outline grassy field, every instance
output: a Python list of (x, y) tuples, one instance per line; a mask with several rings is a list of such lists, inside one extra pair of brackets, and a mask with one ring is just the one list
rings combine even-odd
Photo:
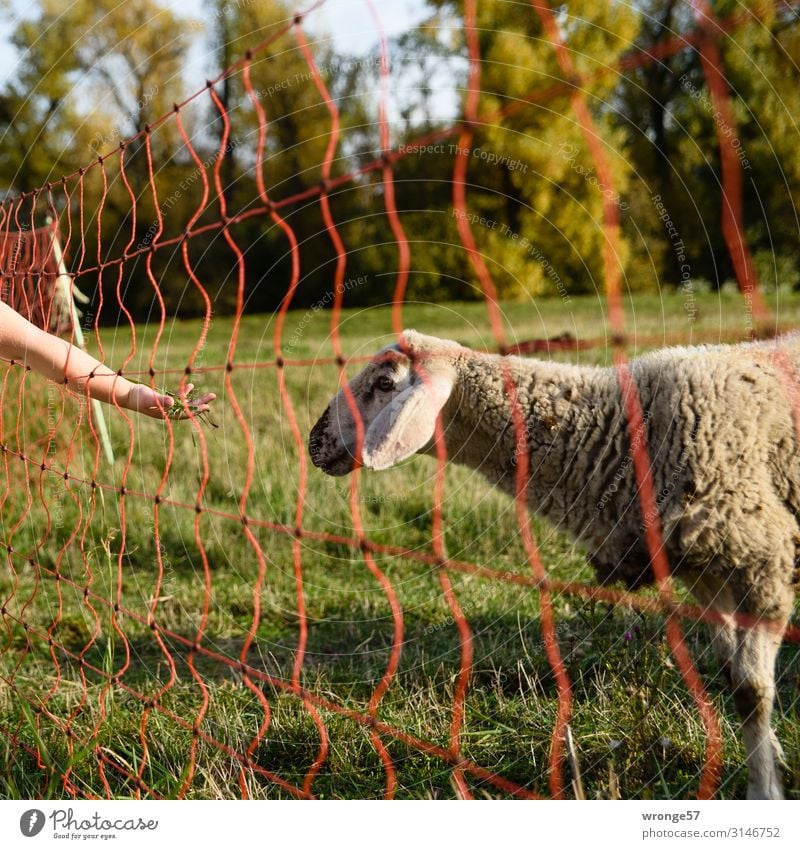
[[(162, 483), (162, 497), (194, 506), (203, 469), (198, 439), (188, 424), (175, 425), (174, 453), (168, 466), (168, 429), (156, 422), (107, 416), (118, 461), (113, 468), (96, 457), (87, 425), (75, 423), (76, 403), (29, 374), (18, 397), (19, 372), (7, 374), (2, 409), (2, 441), (30, 463), (5, 452), (0, 487), (1, 539), (7, 555), (0, 582), (5, 613), (0, 638), (0, 797), (62, 796), (59, 778), (66, 770), (82, 794), (133, 796), (134, 785), (108, 763), (100, 776), (96, 748), (128, 774), (142, 763), (142, 702), (127, 695), (124, 684), (160, 702), (147, 719), (144, 781), (158, 795), (174, 796), (187, 779), (193, 736), (164, 710), (193, 724), (202, 712), (201, 732), (243, 754), (266, 717), (259, 700), (226, 665), (195, 655), (193, 676), (187, 647), (178, 640), (158, 640), (139, 620), (154, 605), (158, 626), (185, 637), (237, 659), (255, 617), (259, 561), (241, 523), (206, 511), (197, 520), (208, 561), (207, 578), (194, 532), (195, 511), (163, 504), (158, 508), (163, 579), (160, 586), (151, 497)], [(668, 652), (661, 617), (560, 595), (555, 601), (559, 640), (573, 688), (572, 729), (587, 797), (687, 798), (696, 793), (704, 746), (703, 726)], [(557, 698), (539, 624), (537, 593), (505, 583), (453, 572), (454, 590), (474, 634), (474, 659), (461, 739), (464, 756), (541, 794), (548, 793), (547, 763)], [(303, 687), (346, 707), (364, 710), (388, 663), (393, 624), (387, 597), (358, 552), (342, 544), (303, 539), (301, 547), (309, 641), (301, 675)], [(379, 717), (389, 724), (446, 748), (460, 653), (459, 637), (434, 569), (408, 558), (377, 557), (398, 596), (404, 616), (403, 651), (397, 674), (379, 707)], [(251, 518), (294, 525), (299, 459), (278, 391), (271, 317), (252, 316), (242, 323), (231, 382), (252, 439), (254, 475), (245, 510)], [(449, 466), (443, 503), (448, 556), (522, 574), (528, 571), (512, 503), (467, 470)], [(416, 458), (389, 472), (362, 476), (358, 504), (370, 539), (430, 552), (433, 461)], [(247, 662), (289, 682), (298, 646), (299, 622), (291, 537), (250, 526), (266, 558), (255, 637)], [(746, 323), (741, 300), (735, 295), (639, 297), (625, 304), (631, 337), (727, 334)], [(331, 746), (311, 789), (322, 798), (381, 797), (387, 778), (367, 730), (348, 719), (323, 710)], [(219, 369), (196, 376), (196, 384), (221, 395), (214, 413), (219, 429), (204, 428), (210, 476), (203, 505), (236, 516), (246, 480), (248, 445)], [(252, 757), (258, 765), (299, 786), (317, 756), (320, 738), (308, 710), (295, 695), (264, 686), (270, 709), (270, 727)], [(509, 340), (572, 334), (579, 338), (603, 337), (609, 331), (599, 298), (504, 305)], [(733, 710), (709, 650), (705, 627), (685, 623), (686, 639), (719, 713), (725, 738), (721, 798), (742, 797), (746, 780)], [(781, 652), (776, 727), (788, 757), (787, 793), (800, 799), (800, 650), (787, 644)], [(404, 309), (406, 325), (478, 346), (493, 347), (483, 304), (411, 305)], [(452, 771), (446, 763), (386, 737), (384, 741), (396, 765), (399, 798), (454, 797)], [(310, 530), (353, 536), (348, 480), (329, 479), (310, 467), (303, 525)], [(337, 385), (335, 365), (287, 367), (286, 378), (303, 439)], [(199, 740), (188, 798), (238, 798), (239, 764), (229, 754)], [(283, 333), (285, 358), (331, 357), (328, 312), (292, 312)], [(553, 578), (593, 582), (581, 550), (543, 523), (533, 522), (543, 561)], [(370, 354), (391, 337), (388, 308), (345, 312), (341, 337), (347, 355)], [(201, 330), (196, 321), (169, 324), (154, 354), (154, 367), (182, 370)], [(216, 319), (196, 366), (224, 366), (231, 334), (231, 319)], [(131, 352), (131, 332), (108, 329), (102, 335), (106, 361), (119, 368)], [(147, 371), (155, 337), (153, 326), (137, 328), (135, 350), (126, 370)], [(249, 769), (247, 787), (254, 798), (282, 798), (286, 791)], [(800, 324), (800, 297), (771, 298), (781, 324)], [(76, 478), (126, 488), (126, 497), (39, 469), (41, 461)], [(561, 358), (607, 363), (610, 351), (602, 347)], [(475, 794), (494, 796), (500, 791), (470, 779)], [(76, 655), (104, 672), (82, 671)], [(84, 599), (84, 586), (105, 601)], [(75, 743), (63, 733), (68, 719)]]

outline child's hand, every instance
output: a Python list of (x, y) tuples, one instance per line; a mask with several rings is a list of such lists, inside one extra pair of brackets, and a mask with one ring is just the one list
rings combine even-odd
[(201, 416), (210, 410), (210, 405), (216, 398), (215, 393), (206, 393), (196, 396), (191, 395), (195, 386), (191, 383), (186, 385), (180, 396), (160, 393), (143, 384), (134, 384), (131, 389), (125, 406), (131, 410), (155, 418), (185, 419), (196, 416)]

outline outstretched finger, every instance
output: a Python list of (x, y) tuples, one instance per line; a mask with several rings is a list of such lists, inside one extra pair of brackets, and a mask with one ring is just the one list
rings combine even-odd
[(211, 411), (211, 403), (216, 397), (216, 393), (205, 393), (205, 394), (188, 402), (184, 397), (181, 408), (174, 408), (171, 412), (170, 417), (174, 419), (186, 419), (190, 418), (201, 417)]
[(157, 416), (167, 414), (176, 402), (175, 398), (167, 394), (156, 393), (154, 399), (156, 403), (148, 405), (144, 410)]
[(192, 412), (205, 412), (210, 410), (210, 405), (217, 397), (214, 392), (205, 393), (193, 401), (191, 405)]

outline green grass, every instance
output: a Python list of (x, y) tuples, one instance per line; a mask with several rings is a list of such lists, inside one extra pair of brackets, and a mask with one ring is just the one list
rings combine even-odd
[[(82, 793), (130, 796), (136, 791), (122, 772), (136, 772), (142, 761), (142, 703), (98, 674), (81, 668), (61, 647), (150, 698), (162, 693), (144, 728), (148, 751), (143, 779), (159, 795), (174, 796), (188, 780), (188, 798), (239, 797), (239, 763), (200, 738), (190, 776), (191, 734), (164, 711), (194, 723), (207, 700), (200, 731), (244, 754), (265, 717), (259, 700), (227, 666), (196, 654), (193, 675), (186, 645), (165, 637), (162, 648), (147, 625), (126, 614), (113, 619), (112, 604), (145, 619), (156, 595), (159, 572), (151, 500), (99, 490), (36, 468), (43, 459), (73, 476), (152, 495), (160, 485), (168, 453), (167, 428), (156, 422), (107, 414), (118, 464), (94, 467), (94, 449), (86, 423), (76, 425), (77, 404), (32, 375), (26, 376), (22, 403), (17, 403), (18, 370), (7, 376), (1, 439), (33, 463), (5, 454), (0, 483), (0, 539), (13, 550), (0, 574), (0, 595), (6, 602), (0, 637), (0, 797), (62, 796), (65, 770)], [(669, 655), (661, 617), (559, 595), (554, 602), (560, 643), (573, 689), (572, 727), (587, 797), (684, 798), (696, 793), (704, 743), (702, 723)], [(558, 700), (539, 625), (537, 593), (504, 583), (453, 572), (453, 587), (474, 634), (474, 657), (461, 740), (464, 757), (546, 795), (548, 756)], [(302, 560), (309, 633), (302, 686), (345, 707), (364, 710), (388, 663), (393, 628), (388, 599), (357, 551), (340, 544), (303, 539)], [(195, 511), (163, 504), (159, 509), (162, 580), (155, 611), (159, 626), (193, 641), (207, 608), (201, 644), (237, 660), (254, 618), (259, 562), (240, 522), (204, 512), (198, 522), (208, 561), (209, 594), (194, 529)], [(400, 668), (378, 711), (382, 721), (446, 748), (460, 653), (459, 638), (435, 570), (413, 559), (377, 556), (403, 607), (404, 639)], [(273, 366), (234, 369), (231, 383), (252, 437), (254, 478), (247, 501), (248, 517), (293, 526), (299, 463)], [(524, 574), (528, 569), (512, 503), (468, 470), (448, 466), (444, 507), (446, 544), (450, 557)], [(430, 552), (433, 462), (416, 458), (389, 472), (361, 477), (359, 507), (370, 539)], [(251, 527), (266, 559), (256, 637), (247, 659), (253, 667), (290, 682), (300, 633), (291, 537)], [(387, 779), (367, 729), (335, 713), (321, 711), (331, 741), (328, 755), (312, 786), (324, 798), (380, 797)], [(246, 481), (247, 444), (223, 384), (224, 370), (196, 375), (197, 387), (220, 394), (214, 413), (219, 429), (204, 428), (210, 475), (203, 506), (236, 515)], [(271, 716), (269, 729), (254, 754), (256, 764), (299, 786), (319, 752), (320, 736), (303, 700), (265, 685)], [(734, 295), (695, 295), (696, 322), (689, 323), (683, 295), (637, 297), (626, 304), (629, 332), (641, 335), (730, 332), (745, 323), (741, 300)], [(604, 336), (608, 328), (599, 298), (504, 305), (509, 340), (573, 334), (583, 339)], [(732, 706), (711, 654), (704, 626), (685, 623), (686, 639), (721, 718), (725, 744), (720, 797), (742, 797), (746, 779)], [(493, 346), (483, 304), (407, 305), (405, 325), (479, 346)], [(789, 759), (788, 794), (800, 799), (799, 650), (787, 645), (781, 651), (776, 727)], [(402, 798), (453, 797), (455, 792), (448, 764), (386, 737)], [(348, 480), (332, 480), (310, 467), (303, 523), (306, 529), (353, 537)], [(335, 365), (287, 367), (286, 379), (303, 439), (337, 385)], [(162, 491), (165, 498), (194, 505), (202, 470), (199, 437), (188, 423), (175, 423), (173, 454)], [(291, 313), (283, 335), (288, 359), (331, 357), (328, 312)], [(390, 310), (378, 308), (344, 313), (341, 338), (347, 355), (370, 354), (391, 337)], [(553, 578), (593, 582), (581, 550), (543, 523), (533, 521), (543, 560)], [(272, 318), (252, 315), (243, 322), (234, 359), (237, 364), (274, 362)], [(201, 331), (196, 321), (169, 324), (154, 355), (155, 368), (183, 369)], [(215, 319), (197, 366), (220, 366), (228, 359), (232, 320)], [(129, 329), (104, 330), (102, 336), (107, 362), (121, 366), (131, 348)], [(155, 336), (152, 325), (138, 328), (135, 354), (126, 369), (146, 372)], [(286, 792), (253, 770), (246, 770), (248, 792), (255, 798), (282, 798)], [(781, 324), (800, 324), (800, 297), (783, 295), (775, 305)], [(586, 362), (608, 362), (609, 351), (603, 348), (559, 357)], [(68, 580), (97, 594), (91, 608)], [(475, 794), (500, 795), (498, 790), (470, 779)], [(99, 774), (97, 745), (112, 764)], [(72, 745), (61, 730), (71, 716)], [(51, 444), (44, 435), (62, 415)], [(53, 651), (35, 632), (52, 635)]]

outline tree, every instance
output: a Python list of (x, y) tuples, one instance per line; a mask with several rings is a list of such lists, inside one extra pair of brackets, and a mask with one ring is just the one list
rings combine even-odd
[[(659, 283), (669, 285), (682, 281), (688, 268), (693, 278), (706, 278), (718, 286), (733, 274), (729, 253), (720, 226), (722, 196), (718, 133), (722, 133), (736, 144), (744, 177), (745, 224), (749, 241), (772, 281), (777, 267), (790, 285), (798, 279), (797, 254), (797, 222), (785, 211), (798, 208), (798, 165), (792, 150), (796, 146), (800, 45), (797, 18), (760, 7), (763, 16), (741, 20), (719, 43), (735, 125), (728, 125), (711, 98), (697, 51), (684, 50), (629, 72), (621, 79), (618, 93), (623, 115), (631, 128), (629, 152), (637, 178), (632, 187), (633, 218), (659, 260)], [(678, 33), (694, 32), (696, 24), (689, 8), (662, 0), (642, 3), (643, 25), (636, 45), (652, 54)], [(716, 3), (715, 12), (720, 19), (742, 14), (740, 4)], [(653, 198), (657, 198), (674, 229), (664, 226)], [(684, 244), (687, 258), (681, 258)]]
[[(534, 9), (525, 4), (493, 0), (477, 4), (477, 25), (481, 58), (480, 114), (492, 113), (533, 95), (536, 102), (501, 119), (475, 128), (468, 167), (468, 204), (478, 245), (491, 262), (500, 297), (518, 298), (586, 291), (599, 287), (603, 240), (602, 217), (602, 190), (565, 85), (564, 92), (536, 100), (537, 94), (566, 82)], [(625, 133), (614, 120), (612, 100), (614, 76), (596, 74), (601, 63), (612, 64), (624, 51), (639, 26), (636, 13), (628, 8), (575, 0), (564, 7), (564, 27), (578, 72), (591, 80), (584, 85), (614, 173), (614, 194), (621, 204), (629, 177)], [(430, 0), (437, 13), (424, 26), (424, 36), (440, 45), (452, 44), (451, 51), (461, 57), (457, 91), (466, 91), (466, 48), (460, 37), (453, 43), (453, 17), (463, 23), (463, 0)], [(473, 272), (463, 262), (452, 264), (453, 244), (459, 243), (453, 215), (431, 224), (440, 239), (429, 250), (446, 254), (453, 277), (444, 290), (474, 296), (479, 294)], [(455, 155), (459, 153), (453, 138), (442, 148), (420, 154), (404, 166), (429, 179), (432, 172), (439, 174), (440, 195), (438, 209), (451, 207), (452, 187), (448, 184)], [(620, 262), (627, 263), (629, 244), (623, 240)]]
[[(76, 140), (81, 148), (88, 139), (88, 133), (82, 129), (77, 106), (71, 100), (72, 78), (78, 65), (73, 45), (60, 39), (39, 37), (39, 28), (33, 21), (22, 21), (11, 36), (12, 44), (21, 52), (15, 73), (0, 90), (0, 180), (6, 189), (15, 192), (28, 192), (75, 166), (76, 159)], [(45, 20), (53, 21), (57, 15), (57, 2), (43, 3), (42, 15), (37, 22), (45, 32), (50, 31)]]
[[(267, 132), (263, 166), (264, 183), (271, 200), (277, 201), (319, 185), (331, 130), (331, 118), (292, 28), (280, 34), (294, 18), (286, 3), (274, 0), (257, 3), (231, 3), (215, 0), (207, 4), (210, 12), (210, 33), (219, 65), (215, 75), (255, 46), (269, 43), (255, 51), (250, 66), (251, 88), (266, 116)], [(230, 120), (230, 137), (237, 142), (235, 149), (221, 164), (226, 201), (233, 212), (260, 203), (254, 177), (259, 115), (245, 87), (241, 67), (216, 86), (217, 95)], [(248, 247), (248, 308), (258, 310), (273, 309), (283, 298), (291, 269), (285, 235), (267, 218), (258, 218), (236, 225), (235, 234)], [(332, 177), (357, 164), (353, 156), (371, 130), (362, 95), (356, 90), (358, 75), (347, 72), (355, 63), (335, 54), (322, 38), (309, 38), (319, 74), (340, 109), (341, 141), (333, 164)], [(314, 200), (286, 211), (301, 248), (302, 283), (294, 303), (298, 305), (314, 303), (331, 288), (334, 250), (323, 225), (319, 203)], [(359, 201), (357, 193), (343, 192), (332, 198), (337, 220), (346, 221)], [(219, 143), (224, 126), (217, 109), (212, 107), (209, 122)], [(230, 257), (220, 257), (218, 262), (230, 264)], [(228, 302), (235, 287), (227, 285)]]
[[(744, 177), (744, 210), (746, 231), (763, 284), (791, 287), (800, 283), (800, 163), (797, 156), (800, 107), (800, 20), (794, 10), (778, 6), (765, 8), (753, 3), (759, 13), (751, 17), (722, 44), (723, 59), (733, 100), (739, 143), (737, 151)], [(740, 12), (739, 4), (721, 3), (718, 15), (728, 15)]]
[[(122, 4), (112, 0), (77, 0), (65, 6), (57, 0), (40, 0), (31, 16), (20, 20), (10, 38), (21, 55), (17, 71), (0, 94), (0, 125), (10, 138), (3, 146), (2, 174), (18, 190), (29, 190), (58, 174), (116, 146), (121, 140), (142, 130), (146, 123), (169, 109), (185, 90), (181, 70), (189, 44), (185, 22), (154, 0), (132, 0)], [(174, 149), (176, 138), (166, 131), (158, 135), (162, 149)]]

